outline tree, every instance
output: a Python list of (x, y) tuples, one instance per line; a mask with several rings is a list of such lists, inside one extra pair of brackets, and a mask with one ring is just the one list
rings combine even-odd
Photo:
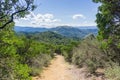
[(99, 29), (98, 39), (104, 42), (107, 46), (106, 46), (108, 50), (107, 53), (110, 57), (111, 55), (111, 59), (116, 62), (116, 61), (119, 62), (120, 65), (120, 58), (119, 60), (120, 54), (120, 0), (93, 0), (93, 1), (98, 3), (99, 2), (102, 4), (99, 6), (97, 16), (96, 14), (97, 20), (96, 18), (97, 25)]
[(29, 74), (31, 71), (31, 70), (27, 64), (22, 64), (22, 62), (20, 62), (21, 58), (21, 55), (18, 54), (18, 47), (17, 47), (19, 44), (19, 47), (22, 47), (22, 43), (24, 42), (22, 39), (17, 37), (14, 33), (13, 29), (14, 23), (10, 23), (9, 25), (0, 31), (0, 80), (19, 80), (17, 79), (22, 80), (31, 80), (31, 78)]
[(23, 17), (31, 11), (32, 11), (37, 7), (33, 4), (34, 2), (34, 0), (0, 0), (0, 24), (2, 24), (0, 27), (0, 29), (2, 29), (8, 25), (8, 24), (12, 23), (15, 18), (19, 18)]

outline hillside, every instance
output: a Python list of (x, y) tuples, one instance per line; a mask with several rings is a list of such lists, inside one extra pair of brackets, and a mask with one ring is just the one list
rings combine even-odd
[(84, 36), (85, 35), (83, 31), (77, 28), (72, 27), (60, 26), (59, 27), (53, 28), (52, 28), (49, 30), (57, 33), (58, 33), (67, 37), (76, 37), (80, 38)]
[(120, 80), (120, 0), (0, 0), (0, 80)]
[(69, 38), (66, 37), (61, 35), (61, 34), (56, 33), (51, 31), (45, 31), (47, 32), (43, 32), (29, 33), (30, 34), (26, 33), (27, 34), (23, 33), (24, 34), (25, 34), (27, 38), (28, 38), (42, 42), (47, 43), (58, 44), (56, 45), (63, 44), (67, 44), (74, 40), (78, 40), (77, 39)]
[(27, 27), (23, 26), (25, 27), (17, 26), (15, 26), (14, 29), (16, 32), (30, 32), (28, 33), (33, 32), (42, 32), (47, 31), (47, 28), (39, 28)]
[(97, 35), (98, 30), (96, 29), (98, 28), (92, 27), (94, 28), (90, 27), (83, 27), (85, 28), (81, 27), (78, 27), (78, 28), (70, 26), (60, 26), (53, 28), (48, 28), (50, 29), (46, 28), (39, 28), (25, 27), (19, 27), (17, 26), (13, 29), (17, 32), (21, 32), (30, 33), (43, 32), (49, 31), (57, 33), (62, 35), (63, 36), (69, 37), (72, 38), (82, 38), (91, 33), (95, 35)]

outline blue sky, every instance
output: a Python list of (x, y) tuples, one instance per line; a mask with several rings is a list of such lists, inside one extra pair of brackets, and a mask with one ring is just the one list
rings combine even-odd
[(40, 27), (53, 27), (65, 25), (72, 26), (94, 26), (96, 25), (95, 21), (96, 17), (95, 16), (97, 12), (97, 8), (99, 5), (100, 4), (96, 4), (91, 1), (93, 0), (35, 0), (35, 4), (37, 5), (37, 8), (32, 12), (24, 18), (17, 20), (15, 20), (17, 26), (23, 26)]

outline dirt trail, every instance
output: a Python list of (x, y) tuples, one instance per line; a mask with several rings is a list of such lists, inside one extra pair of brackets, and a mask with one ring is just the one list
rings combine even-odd
[[(65, 61), (63, 56), (57, 55), (56, 58), (51, 61), (51, 65), (43, 70), (43, 72), (40, 76), (34, 77), (33, 76), (33, 80), (93, 80), (93, 78), (86, 78), (85, 75), (85, 69), (81, 68), (81, 69), (74, 67), (76, 66), (71, 65), (66, 62)], [(100, 80), (102, 80), (98, 78), (96, 79), (94, 78), (94, 80)]]

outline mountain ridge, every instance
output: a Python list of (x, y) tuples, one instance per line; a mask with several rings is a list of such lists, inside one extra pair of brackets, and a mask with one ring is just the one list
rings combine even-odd
[(72, 37), (77, 38), (82, 38), (89, 34), (92, 34), (97, 35), (98, 30), (96, 30), (98, 29), (94, 27), (96, 26), (90, 27), (85, 26), (87, 27), (79, 27), (65, 26), (59, 26), (52, 28), (41, 28), (37, 27), (39, 28), (27, 27), (21, 27), (17, 26), (13, 29), (17, 32), (22, 32), (29, 33), (44, 32), (49, 31), (57, 33), (63, 35), (61, 36), (69, 37), (74, 38)]

